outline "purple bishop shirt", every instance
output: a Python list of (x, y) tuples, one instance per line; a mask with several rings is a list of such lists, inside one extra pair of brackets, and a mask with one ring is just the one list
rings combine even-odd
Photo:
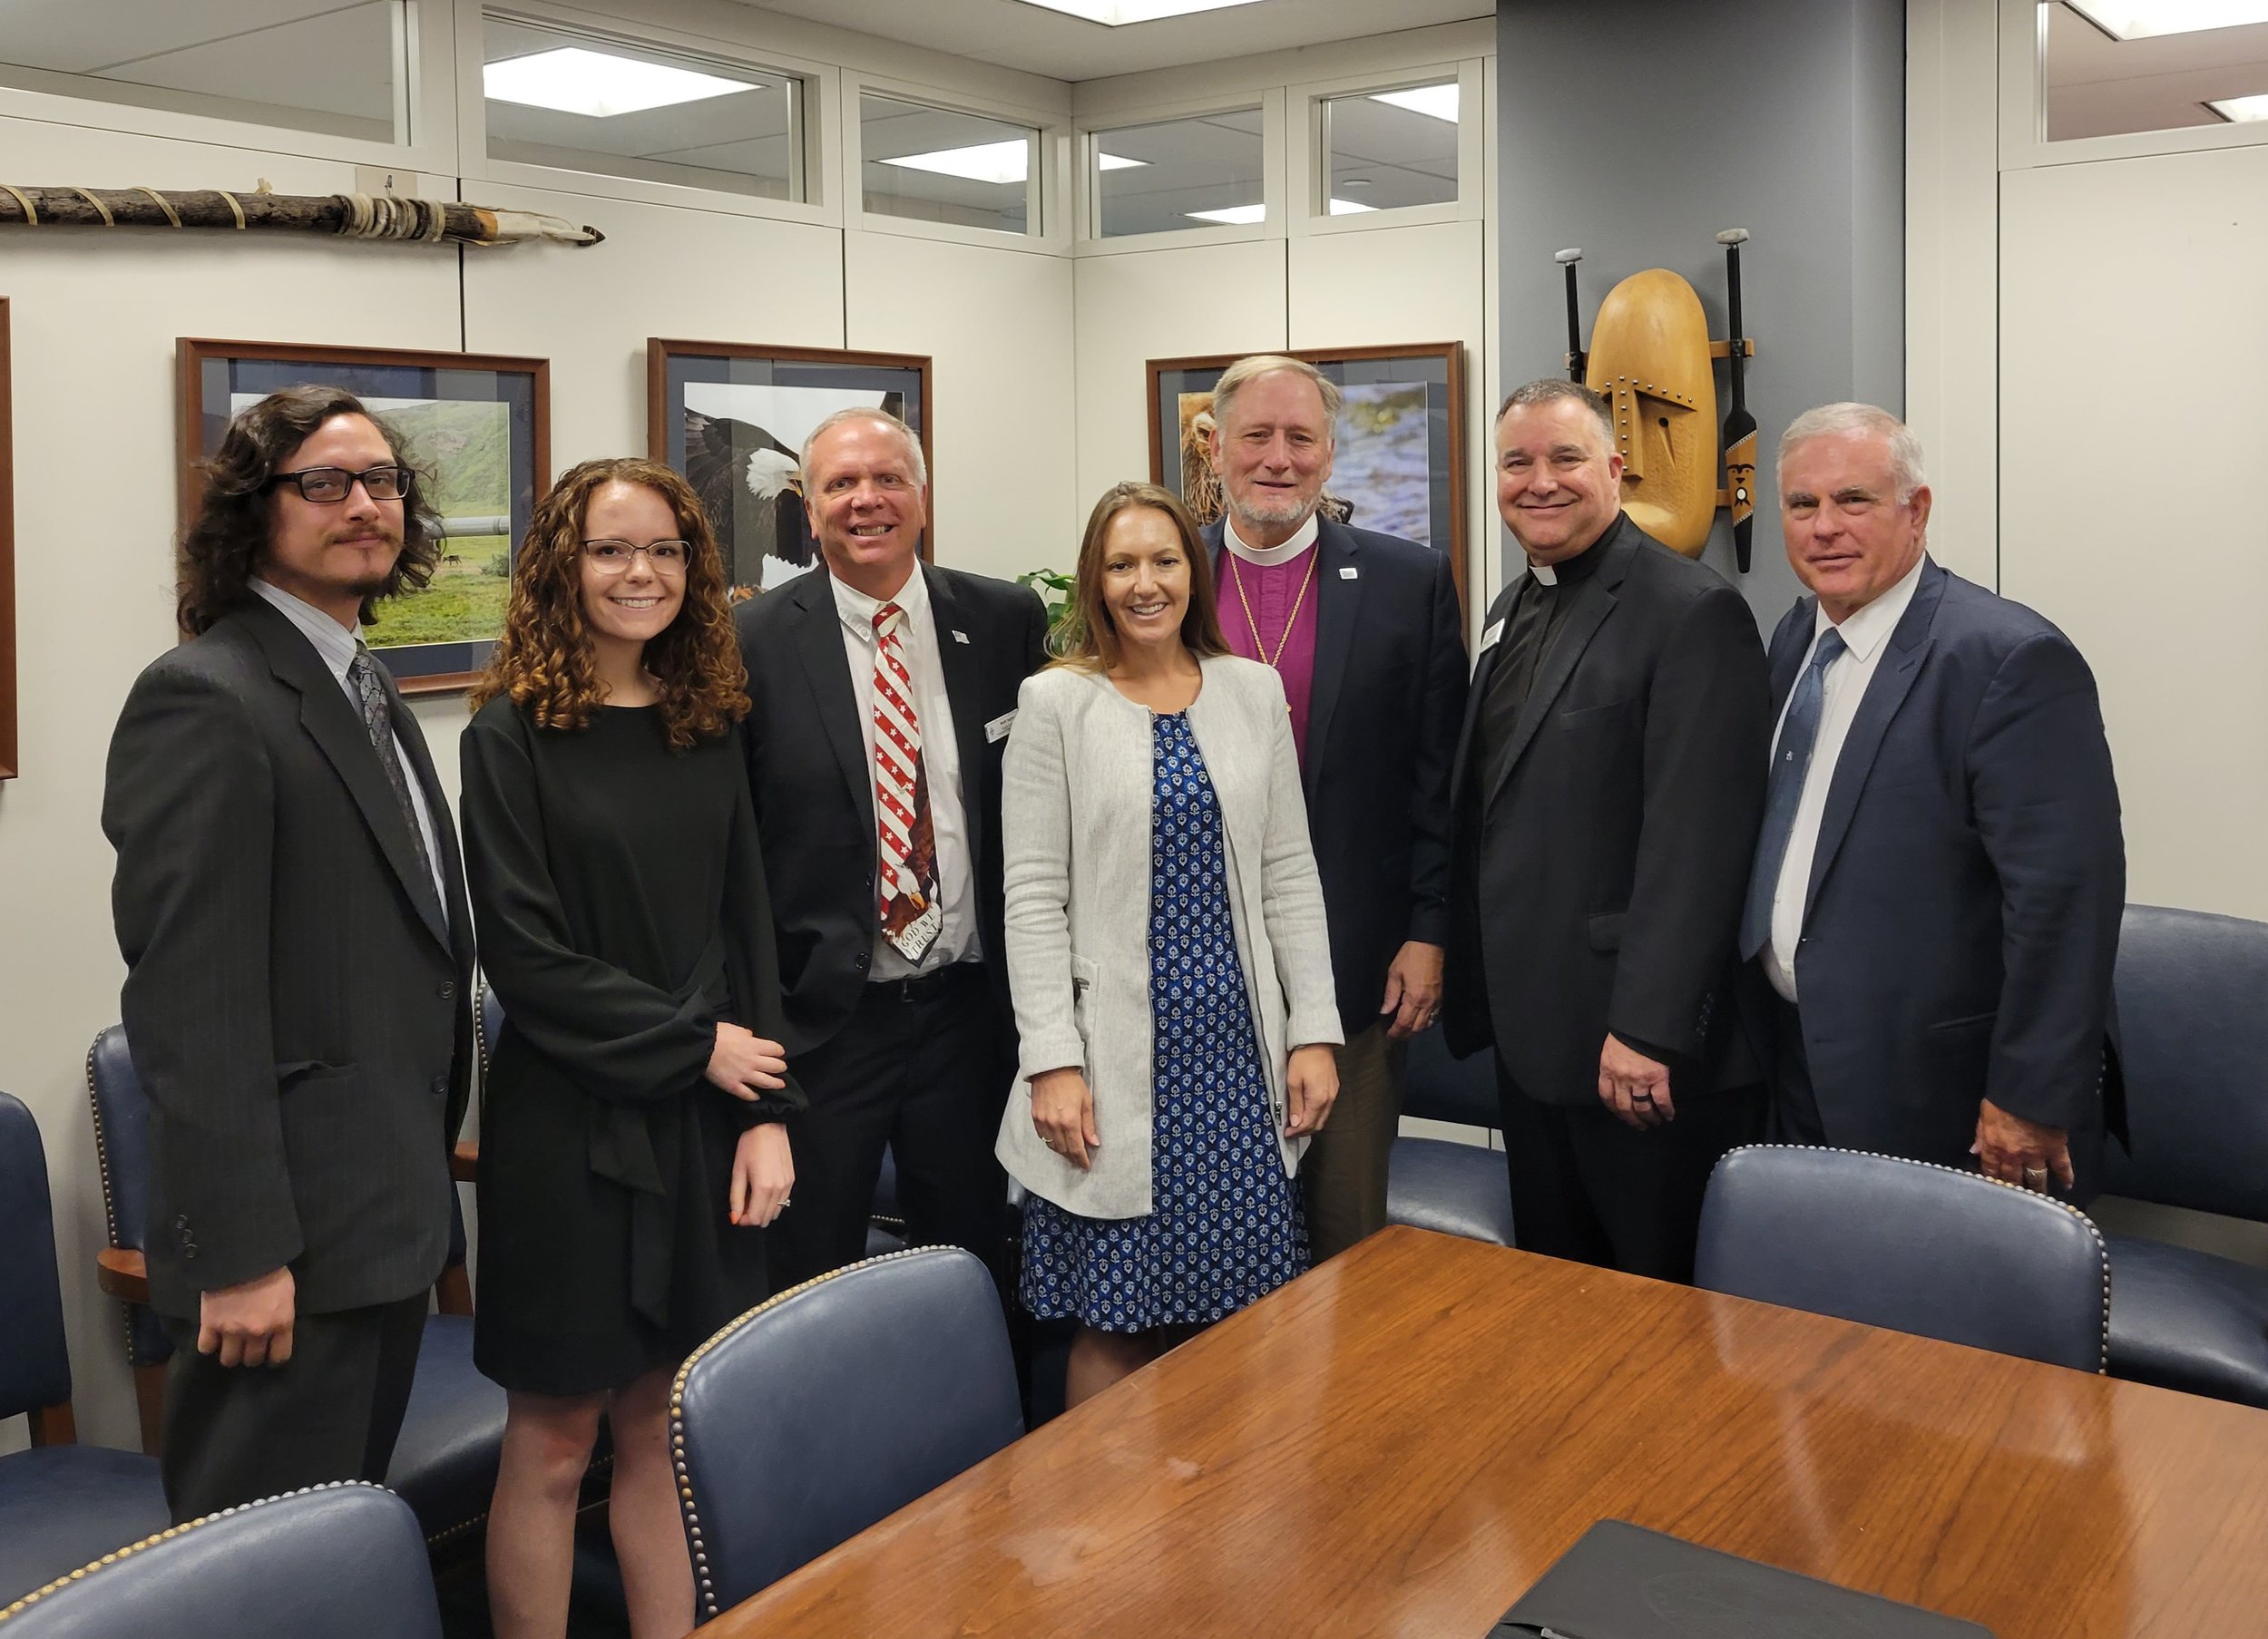
[(1305, 745), (1316, 650), (1317, 611), (1322, 592), (1319, 580), (1307, 578), (1316, 561), (1318, 525), (1312, 515), (1289, 540), (1271, 550), (1248, 547), (1237, 536), (1232, 521), (1224, 519), (1224, 547), (1217, 566), (1217, 599), (1222, 628), (1232, 652), (1265, 663), (1282, 648), (1275, 663), (1282, 680), (1290, 711), (1291, 726), (1303, 775), (1305, 768)]

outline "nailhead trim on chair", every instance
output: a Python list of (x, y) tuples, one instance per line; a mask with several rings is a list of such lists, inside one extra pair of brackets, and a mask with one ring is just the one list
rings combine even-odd
[(710, 1575), (706, 1544), (693, 1497), (685, 1454), (682, 1418), (683, 1397), (688, 1373), (708, 1352), (757, 1317), (793, 1297), (859, 1269), (951, 1250), (938, 1245), (907, 1248), (855, 1262), (802, 1283), (776, 1294), (727, 1323), (688, 1356), (673, 1379), (670, 1399), (670, 1439), (671, 1459), (691, 1554), (704, 1621), (721, 1615)]
[(1745, 1151), (1806, 1150), (1830, 1154), (1862, 1155), (1919, 1168), (1936, 1171), (1973, 1183), (2007, 1189), (2068, 1215), (2084, 1226), (2096, 1244), (2102, 1277), (2103, 1301), (2103, 1326), (2099, 1347), (2097, 1375), (2107, 1374), (2109, 1337), (2112, 1274), (2107, 1244), (2099, 1229), (2087, 1215), (2068, 1204), (2000, 1179), (1938, 1164), (1901, 1156), (1816, 1145), (1752, 1144), (1736, 1146), (1716, 1164)]
[(240, 1505), (172, 1527), (164, 1531), (116, 1550), (18, 1599), (0, 1612), (0, 1624), (5, 1622), (37, 1602), (137, 1553), (224, 1518), (287, 1499), (337, 1488), (386, 1489), (365, 1480), (330, 1481)]
[[(94, 1087), (94, 1058), (100, 1032), (90, 1045), (84, 1059), (84, 1076), (97, 1152), (98, 1176), (103, 1197), (108, 1241), (112, 1249), (121, 1245), (115, 1206), (112, 1193), (111, 1174), (103, 1123)], [(120, 1302), (127, 1356), (131, 1367), (135, 1361), (132, 1305)]]

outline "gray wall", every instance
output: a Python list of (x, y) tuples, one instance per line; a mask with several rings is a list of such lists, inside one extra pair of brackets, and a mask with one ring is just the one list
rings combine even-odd
[(1620, 278), (1653, 266), (1677, 271), (1698, 290), (1715, 337), (1726, 335), (1724, 259), (1714, 233), (1738, 225), (1754, 236), (1743, 252), (1744, 321), (1758, 349), (1747, 374), (1748, 404), (1762, 431), (1752, 573), (1735, 574), (1726, 514), (1720, 513), (1706, 560), (1742, 586), (1767, 632), (1799, 591), (1778, 532), (1774, 447), (1789, 419), (1819, 403), (1855, 397), (1903, 412), (1904, 4), (1892, 0), (1499, 0), (1498, 53), (1501, 371), (1505, 386), (1564, 372), (1566, 331), (1559, 248), (1580, 246), (1585, 343), (1600, 298)]

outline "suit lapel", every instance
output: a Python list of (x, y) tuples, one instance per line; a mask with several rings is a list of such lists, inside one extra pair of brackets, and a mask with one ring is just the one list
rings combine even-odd
[(474, 959), (472, 921), (464, 884), (464, 873), (458, 839), (422, 730), (396, 689), (391, 678), (382, 672), (392, 704), (396, 737), (409, 759), (411, 776), (418, 781), (428, 809), (441, 855), (438, 864), (448, 896), (445, 942), (459, 971), (470, 973)]
[[(951, 707), (962, 774), (962, 806), (971, 860), (984, 859), (982, 803), (973, 798), (983, 787), (979, 776), (984, 751), (983, 655), (978, 647), (984, 634), (970, 629), (974, 623), (967, 608), (943, 572), (927, 564), (921, 568), (927, 586), (943, 680)], [(965, 633), (971, 640), (963, 643), (954, 632)]]
[(1802, 616), (1801, 620), (1784, 620), (1775, 637), (1768, 659), (1773, 719), (1776, 725), (1793, 688), (1816, 623), (1816, 600), (1804, 598), (1795, 607)]
[[(284, 615), (256, 598), (240, 613), (269, 660), (272, 674), (300, 696), (302, 725), (346, 786), (378, 848), (421, 920), (445, 951), (453, 948), (432, 882), (418, 862), (409, 823), (379, 762), (362, 719), (317, 652)], [(416, 746), (423, 779), (431, 772), (422, 737), (387, 678), (387, 690), (397, 738)]]
[(1350, 532), (1326, 519), (1320, 521), (1315, 567), (1317, 610), (1316, 640), (1305, 740), (1307, 752), (1305, 785), (1312, 800), (1326, 753), (1329, 729), (1345, 677), (1361, 610), (1364, 583), (1359, 575), (1360, 548)]
[(796, 599), (799, 615), (796, 626), (797, 652), (815, 698), (818, 724), (839, 764), (845, 781), (869, 833), (875, 830), (873, 784), (839, 615), (835, 601), (830, 573), (823, 567), (794, 582), (787, 595)]
[[(1452, 764), (1452, 804), (1453, 812), (1463, 800), (1466, 782), (1476, 776), (1470, 765), (1472, 740), (1476, 732), (1478, 717), (1503, 645), (1501, 638), (1481, 649), (1469, 681), (1465, 708)], [(1516, 578), (1498, 597), (1483, 621), (1483, 633), (1508, 621), (1520, 583)]]
[(1627, 573), (1629, 561), (1637, 547), (1626, 517), (1617, 522), (1614, 534), (1597, 549), (1609, 554), (1577, 588), (1575, 598), (1556, 636), (1549, 640), (1520, 716), (1496, 785), (1484, 795), (1484, 804), (1492, 803), (1577, 668), (1586, 649), (1616, 605), (1615, 590)]
[(1822, 816), (1806, 892), (1804, 912), (1806, 919), (1849, 828), (1865, 783), (1890, 726), (1917, 678), (1931, 645), (1931, 630), (1944, 586), (1945, 571), (1931, 563), (1925, 571), (1859, 706), (1836, 762)]

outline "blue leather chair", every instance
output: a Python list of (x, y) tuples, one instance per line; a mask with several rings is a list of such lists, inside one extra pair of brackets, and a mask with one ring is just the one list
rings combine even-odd
[[(2115, 978), (2120, 1059), (2125, 1076), (2132, 1153), (2107, 1146), (2107, 1194), (2254, 1221), (2268, 1221), (2268, 923), (2183, 910), (2129, 904), (2125, 913)], [(2108, 1367), (2114, 1376), (2268, 1408), (2268, 1270), (2147, 1238), (2116, 1234), (2108, 1238), (2115, 1277)]]
[(2094, 1372), (2104, 1369), (2110, 1273), (2102, 1237), (2083, 1213), (2047, 1196), (1933, 1164), (1822, 1147), (1751, 1145), (1728, 1153), (1712, 1173), (1702, 1214), (1695, 1283), (1704, 1288)]
[(682, 1511), (694, 1560), (702, 1618), (710, 1618), (1008, 1445), (1023, 1433), (1016, 1375), (997, 1292), (982, 1263), (961, 1248), (923, 1247), (863, 1262), (792, 1289), (732, 1322), (695, 1351), (675, 1378), (671, 1429)]
[(357, 1639), (441, 1639), (442, 1626), (416, 1517), (399, 1498), (375, 1486), (344, 1481), (247, 1504), (126, 1545), (0, 1610), (5, 1639), (114, 1639), (115, 1635), (163, 1634), (168, 1639), (299, 1639), (308, 1635), (355, 1635)]
[(46, 1161), (35, 1122), (21, 1101), (0, 1092), (0, 1420), (24, 1414), (30, 1422), (32, 1449), (0, 1458), (0, 1607), (114, 1549), (166, 1527), (169, 1517), (156, 1460), (140, 1454), (77, 1445), (71, 1407), (72, 1380), (64, 1332)]
[[(1388, 1222), (1508, 1246), (1515, 1244), (1507, 1167), (1501, 1152), (1454, 1141), (1404, 1137), (1396, 1139), (1389, 1159)], [(1483, 1052), (1461, 1062), (1450, 1057), (1438, 1029), (1424, 1030), (1411, 1039), (1407, 1068), (1403, 1113), (1418, 1117), (1492, 1129), (1500, 1120), (1492, 1054)]]
[[(414, 1508), (434, 1546), (471, 1534), (484, 1521), (496, 1477), (505, 1412), (505, 1394), (473, 1367), (470, 1305), (465, 1312), (429, 1315), (406, 1419), (386, 1479)], [(172, 1350), (171, 1337), (148, 1309), (142, 1255), (149, 1183), (149, 1106), (133, 1068), (122, 1026), (112, 1026), (97, 1035), (86, 1064), (112, 1248), (98, 1260), (103, 1289), (128, 1303), (127, 1341), (141, 1403), (145, 1449), (157, 1449), (163, 1371)], [(461, 1275), (465, 1242), (461, 1220), (454, 1226), (452, 1263)]]

